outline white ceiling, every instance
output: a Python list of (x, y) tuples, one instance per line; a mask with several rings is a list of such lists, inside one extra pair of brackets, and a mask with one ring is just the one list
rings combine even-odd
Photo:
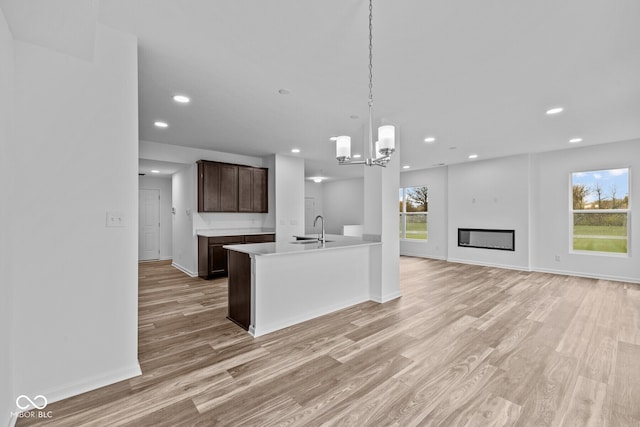
[[(374, 0), (374, 122), (396, 124), (401, 161), (415, 169), (468, 161), (467, 156), (475, 152), (479, 159), (573, 147), (567, 140), (581, 136), (580, 146), (640, 138), (640, 2), (636, 0), (545, 0), (528, 1)], [(139, 41), (139, 99), (140, 139), (255, 156), (289, 152), (299, 147), (309, 176), (322, 174), (334, 178), (361, 174), (361, 167), (337, 167), (331, 135), (350, 134), (355, 146), (362, 143), (366, 124), (368, 83), (368, 2), (364, 0), (223, 0), (0, 0), (0, 5), (15, 37), (85, 57), (92, 21), (135, 34)], [(189, 105), (178, 105), (170, 98), (180, 92), (193, 98)], [(565, 107), (564, 113), (549, 118), (544, 112), (555, 105)], [(170, 123), (164, 131), (153, 127), (155, 119)], [(432, 145), (422, 142), (427, 135), (438, 138)], [(277, 94), (282, 87), (292, 92), (288, 95)]]
[(172, 176), (172, 175), (185, 167), (185, 164), (181, 163), (171, 162), (167, 162), (140, 158), (139, 161), (139, 173), (150, 177), (154, 177), (167, 178)]

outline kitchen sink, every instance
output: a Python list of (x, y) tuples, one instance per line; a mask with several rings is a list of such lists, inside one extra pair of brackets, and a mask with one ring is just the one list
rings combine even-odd
[[(297, 244), (304, 244), (321, 243), (318, 239), (312, 238), (307, 238), (303, 239), (301, 239), (294, 241), (288, 243)], [(327, 240), (326, 239), (325, 243), (328, 243), (333, 241)]]

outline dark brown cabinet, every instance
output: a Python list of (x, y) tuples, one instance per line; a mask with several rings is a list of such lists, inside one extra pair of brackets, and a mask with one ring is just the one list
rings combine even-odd
[(213, 162), (201, 161), (198, 164), (198, 212), (236, 212), (238, 204), (238, 169), (237, 165)]
[(268, 169), (206, 161), (197, 161), (198, 167), (198, 212), (231, 212), (264, 213), (268, 212)]
[(240, 167), (238, 171), (238, 212), (253, 212), (264, 213), (268, 212), (268, 206), (267, 173), (267, 169), (246, 167)]
[(232, 236), (206, 237), (198, 236), (198, 276), (207, 278), (217, 276), (222, 276), (227, 274), (227, 250), (223, 249), (223, 246), (229, 244), (240, 244), (244, 243), (244, 236)]
[(248, 330), (251, 322), (251, 260), (248, 254), (233, 251), (229, 251), (229, 269), (228, 292), (228, 318), (246, 330)]
[(258, 235), (218, 236), (214, 237), (208, 237), (198, 236), (198, 277), (209, 278), (228, 275), (228, 251), (222, 246), (232, 244), (256, 243), (275, 242), (275, 234), (260, 234)]

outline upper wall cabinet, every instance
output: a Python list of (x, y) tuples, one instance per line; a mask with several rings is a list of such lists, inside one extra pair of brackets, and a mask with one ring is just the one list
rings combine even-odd
[(198, 212), (255, 212), (264, 213), (268, 212), (268, 201), (267, 169), (224, 163), (205, 161), (197, 161), (198, 167)]
[(255, 212), (264, 213), (268, 212), (267, 197), (268, 192), (267, 187), (267, 169), (247, 167), (239, 167), (238, 172), (238, 212)]

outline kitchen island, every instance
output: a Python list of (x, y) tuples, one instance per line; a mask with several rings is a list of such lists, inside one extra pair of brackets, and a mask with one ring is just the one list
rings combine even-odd
[(326, 243), (315, 241), (282, 242), (236, 245), (225, 245), (223, 249), (228, 249), (229, 277), (229, 319), (246, 329), (254, 337), (262, 335), (372, 299), (370, 264), (372, 251), (379, 250), (381, 243), (328, 234)]

